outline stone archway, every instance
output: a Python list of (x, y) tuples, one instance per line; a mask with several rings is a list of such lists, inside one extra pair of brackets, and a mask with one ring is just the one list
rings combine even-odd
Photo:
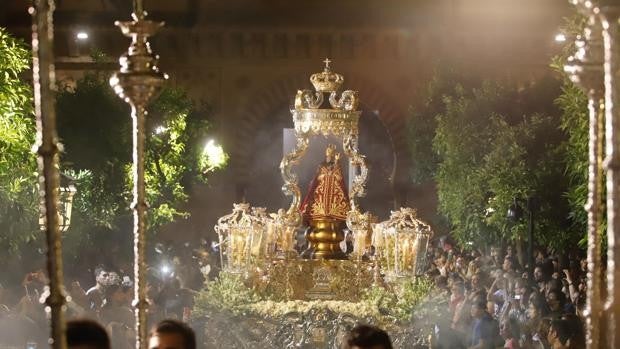
[[(257, 151), (255, 143), (251, 141), (257, 137), (257, 132), (270, 123), (281, 125), (283, 116), (288, 120), (287, 126), (293, 127), (288, 110), (298, 89), (311, 88), (308, 79), (308, 75), (297, 75), (280, 78), (262, 88), (249, 99), (252, 103), (242, 107), (239, 112), (233, 138), (235, 142), (231, 155), (231, 166), (235, 175), (235, 181), (242, 186), (248, 185), (253, 181), (252, 160)], [(380, 125), (387, 131), (392, 150), (391, 169), (389, 176), (395, 206), (405, 204), (406, 196), (406, 187), (409, 159), (406, 132), (405, 112), (394, 103), (392, 98), (381, 89), (379, 85), (359, 76), (346, 78), (355, 74), (347, 74), (345, 78), (345, 88), (358, 91), (360, 97), (364, 115), (376, 116)], [(273, 175), (279, 177), (279, 170), (274, 162)]]

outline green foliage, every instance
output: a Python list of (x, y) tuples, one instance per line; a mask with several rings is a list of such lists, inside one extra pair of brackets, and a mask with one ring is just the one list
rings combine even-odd
[(57, 97), (57, 111), (59, 135), (65, 150), (62, 160), (65, 172), (72, 168), (76, 181), (77, 192), (74, 200), (73, 223), (71, 229), (82, 231), (87, 227), (100, 227), (115, 228), (117, 216), (126, 212), (128, 206), (125, 202), (125, 165), (131, 162), (131, 141), (129, 107), (117, 97), (104, 81), (105, 77), (101, 74), (88, 73), (73, 86), (63, 86)]
[(444, 100), (444, 96), (453, 93), (455, 86), (460, 82), (456, 73), (449, 70), (437, 69), (432, 79), (427, 86), (421, 106), (411, 106), (409, 113), (408, 125), (409, 141), (409, 149), (412, 159), (411, 178), (413, 183), (420, 184), (433, 180), (436, 172), (439, 159), (436, 152), (431, 151), (433, 140), (437, 126), (437, 120), (436, 115), (442, 113), (445, 109)]
[[(73, 252), (88, 248), (113, 248), (112, 244), (129, 244), (127, 231), (129, 226), (131, 194), (129, 171), (131, 164), (131, 123), (129, 106), (114, 94), (108, 83), (108, 77), (99, 70), (86, 74), (73, 84), (61, 83), (56, 103), (59, 135), (64, 151), (61, 158), (61, 170), (76, 179), (78, 191), (74, 199), (71, 229), (64, 236), (65, 243)], [(29, 66), (29, 54), (23, 43), (9, 36), (4, 29), (0, 28), (0, 132), (0, 228), (4, 232), (0, 237), (0, 248), (5, 251), (16, 252), (27, 242), (39, 239), (37, 225), (38, 215), (36, 182), (36, 158), (31, 149), (35, 139), (35, 125), (33, 116), (32, 93), (28, 85), (18, 78)], [(164, 126), (167, 131), (147, 136), (146, 172), (147, 198), (151, 206), (149, 227), (151, 231), (179, 217), (188, 217), (183, 207), (187, 201), (190, 185), (206, 182), (207, 173), (216, 169), (208, 164), (203, 148), (209, 124), (207, 120), (210, 110), (205, 106), (196, 106), (180, 88), (166, 88), (150, 107), (147, 125), (149, 134), (158, 126)], [(95, 62), (102, 62), (102, 55), (98, 53)], [(127, 241), (117, 241), (116, 236), (122, 236)]]
[[(578, 86), (574, 84), (564, 72), (563, 67), (570, 55), (574, 53), (575, 48), (573, 43), (569, 43), (563, 49), (561, 54), (553, 58), (551, 67), (564, 77), (562, 88), (562, 92), (555, 102), (562, 111), (561, 120), (561, 128), (569, 137), (563, 148), (563, 155), (566, 160), (566, 173), (569, 183), (566, 195), (570, 209), (569, 216), (572, 224), (570, 233), (582, 237), (580, 243), (585, 246), (587, 235), (587, 213), (585, 209), (588, 192), (588, 179), (589, 127), (589, 117), (587, 107), (588, 100), (586, 95)], [(576, 16), (566, 20), (563, 31), (576, 35), (582, 33), (585, 26), (585, 16)], [(606, 224), (606, 216), (603, 215), (602, 229), (604, 233)], [(604, 183), (604, 177), (600, 180)]]
[[(439, 71), (429, 86), (424, 104), (412, 112), (409, 125), (410, 145), (414, 164), (412, 179), (417, 185), (435, 177), (437, 182), (440, 211), (452, 227), (453, 234), (460, 243), (489, 244), (522, 237), (526, 229), (525, 224), (509, 225), (504, 214), (515, 197), (525, 198), (533, 195), (537, 200), (535, 228), (537, 242), (558, 249), (571, 247), (584, 236), (587, 220), (584, 205), (587, 197), (588, 135), (587, 101), (583, 92), (565, 77), (559, 90), (557, 80), (540, 79), (530, 86), (518, 89), (499, 84), (481, 83)], [(567, 19), (562, 31), (572, 38), (581, 33), (585, 24), (585, 16), (575, 16)], [(552, 62), (551, 67), (562, 74), (566, 60), (575, 50), (571, 41)]]
[(396, 295), (390, 290), (386, 288), (381, 286), (377, 286), (373, 285), (365, 290), (362, 294), (361, 301), (371, 304), (377, 307), (380, 313), (385, 314), (389, 313), (396, 301)]
[[(132, 189), (132, 142), (130, 108), (110, 88), (107, 75), (99, 71), (87, 73), (74, 83), (62, 85), (57, 98), (57, 111), (60, 137), (64, 145), (63, 170), (76, 178), (77, 193), (74, 199), (74, 207), (71, 227), (64, 236), (65, 258), (77, 265), (84, 257), (85, 251), (102, 250), (110, 251), (100, 263), (127, 263), (131, 254), (131, 216), (130, 204), (133, 200)], [(190, 187), (207, 181), (208, 169), (202, 165), (205, 156), (203, 150), (206, 134), (209, 128), (208, 117), (211, 111), (205, 106), (197, 106), (182, 89), (165, 87), (159, 97), (149, 105), (146, 126), (147, 137), (145, 160), (146, 197), (149, 204), (148, 233), (155, 234), (164, 225), (189, 215), (186, 209)], [(98, 54), (94, 62), (102, 61), (103, 54)]]
[(245, 285), (241, 275), (226, 273), (221, 273), (215, 281), (207, 283), (206, 288), (200, 292), (196, 298), (193, 314), (198, 317), (207, 316), (212, 310), (225, 310), (237, 315), (249, 313), (256, 313), (264, 315), (279, 316), (291, 312), (304, 312), (319, 308), (326, 308), (338, 312), (346, 312), (363, 317), (368, 316), (379, 317), (386, 323), (393, 321), (406, 322), (410, 321), (415, 311), (428, 297), (434, 288), (434, 284), (430, 279), (423, 277), (412, 280), (403, 280), (387, 288), (375, 286), (363, 290), (361, 299), (357, 302), (343, 301), (287, 301), (283, 300), (277, 301), (270, 300), (268, 295), (261, 296), (253, 289)]
[(588, 131), (589, 126), (588, 113), (586, 108), (587, 104), (587, 98), (583, 92), (571, 82), (566, 80), (562, 89), (562, 93), (556, 101), (562, 110), (561, 127), (568, 135), (568, 140), (565, 145), (564, 154), (567, 160), (566, 172), (569, 178), (570, 184), (566, 194), (570, 207), (570, 217), (573, 224), (572, 230), (581, 231), (585, 234), (587, 227), (587, 214), (584, 208), (587, 200), (588, 190), (588, 142), (589, 138)]
[[(78, 172), (78, 193), (75, 198), (76, 206), (75, 215), (81, 215), (84, 219), (71, 229), (85, 229), (89, 227), (104, 227), (110, 229), (118, 229), (118, 224), (129, 215), (129, 203), (132, 197), (131, 188), (131, 119), (128, 105), (115, 95), (107, 83), (107, 77), (99, 73), (88, 73), (73, 86), (66, 86), (59, 95), (57, 104), (60, 134), (66, 150), (65, 165)], [(188, 198), (189, 185), (206, 181), (205, 170), (201, 165), (204, 156), (202, 152), (203, 138), (209, 126), (206, 116), (207, 109), (198, 110), (182, 89), (174, 88), (165, 88), (149, 109), (147, 120), (147, 133), (145, 176), (149, 206), (149, 229), (153, 230), (178, 218), (189, 216), (182, 208)], [(86, 116), (89, 122), (83, 122)]]
[(204, 114), (211, 112), (207, 106), (203, 106), (199, 111), (183, 90), (176, 88), (167, 88), (151, 106), (147, 127), (154, 132), (147, 142), (147, 164), (146, 171), (147, 195), (151, 208), (149, 221), (151, 227), (157, 227), (172, 221), (178, 217), (186, 218), (190, 215), (181, 208), (188, 198), (188, 187), (193, 184), (206, 182), (208, 172), (225, 167), (227, 155), (222, 152), (225, 161), (213, 167), (209, 162), (207, 155), (204, 150), (205, 136), (210, 126)]
[[(426, 168), (429, 172), (418, 178), (433, 176), (437, 182), (439, 205), (439, 212), (445, 216), (451, 225), (453, 235), (463, 247), (472, 243), (479, 246), (523, 237), (525, 230), (524, 222), (512, 226), (506, 219), (506, 211), (515, 198), (536, 197), (539, 206), (536, 210), (536, 224), (537, 242), (559, 248), (574, 241), (574, 235), (566, 233), (567, 203), (563, 196), (567, 186), (562, 148), (565, 138), (556, 115), (560, 113), (552, 102), (558, 94), (558, 82), (551, 79), (542, 79), (530, 86), (520, 89), (495, 83), (485, 82), (479, 84), (474, 81), (463, 79), (463, 83), (454, 83), (455, 77), (449, 76), (444, 84), (438, 81), (440, 74), (430, 86), (445, 86), (430, 94), (429, 102), (436, 101), (441, 93), (441, 103), (426, 104), (421, 117), (412, 117), (417, 121), (409, 124), (412, 138), (422, 134), (431, 134), (433, 138), (431, 144), (426, 139), (423, 146), (413, 146), (414, 157), (424, 152), (434, 154), (432, 160), (426, 155), (414, 160), (422, 168)], [(422, 120), (426, 120), (426, 126), (420, 126)]]
[(216, 280), (209, 282), (204, 290), (200, 291), (195, 300), (194, 315), (198, 317), (207, 315), (210, 309), (226, 310), (230, 311), (234, 314), (239, 314), (243, 312), (247, 309), (247, 305), (260, 301), (260, 298), (253, 289), (245, 285), (241, 276), (236, 274), (221, 272)]
[(36, 158), (31, 149), (35, 140), (35, 124), (33, 116), (32, 93), (30, 86), (20, 79), (20, 74), (29, 68), (30, 54), (23, 42), (10, 36), (4, 28), (0, 28), (0, 186), (0, 248), (4, 251), (15, 252), (22, 244), (36, 239), (38, 231), (37, 224)]
[(369, 304), (378, 308), (379, 312), (385, 316), (391, 317), (399, 321), (404, 322), (408, 321), (412, 318), (414, 311), (429, 295), (434, 288), (434, 283), (429, 279), (424, 277), (420, 277), (413, 280), (405, 280), (395, 285), (390, 289), (378, 286), (372, 286), (364, 290), (361, 302)]

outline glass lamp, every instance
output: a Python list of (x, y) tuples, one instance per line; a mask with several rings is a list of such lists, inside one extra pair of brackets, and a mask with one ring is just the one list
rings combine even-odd
[(267, 253), (267, 246), (269, 243), (268, 228), (270, 219), (266, 212), (266, 208), (258, 207), (251, 208), (249, 204), (245, 203), (233, 204), (233, 210), (231, 214), (221, 217), (214, 229), (218, 235), (220, 243), (220, 256), (223, 269), (232, 272), (239, 272), (249, 271), (250, 265), (258, 260), (266, 257)]
[(374, 226), (372, 240), (382, 268), (388, 277), (394, 278), (419, 275), (423, 272), (426, 261), (426, 252), (429, 240), (432, 233), (430, 226), (417, 218), (417, 214), (415, 210), (410, 208), (402, 208), (397, 211), (392, 211), (391, 215), (389, 219)]
[[(59, 198), (58, 214), (59, 216), (59, 229), (61, 232), (65, 232), (69, 229), (71, 221), (72, 205), (74, 196), (77, 191), (73, 178), (61, 173), (60, 175)], [(39, 224), (41, 230), (46, 230), (46, 218), (44, 212), (40, 211)]]

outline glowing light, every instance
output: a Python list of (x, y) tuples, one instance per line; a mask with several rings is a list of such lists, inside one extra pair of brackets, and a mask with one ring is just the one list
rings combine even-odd
[(169, 129), (161, 125), (156, 127), (154, 132), (156, 133), (154, 134), (161, 134), (167, 131)]
[(214, 168), (222, 166), (226, 161), (226, 155), (222, 147), (222, 146), (216, 144), (214, 140), (210, 140), (205, 144), (204, 152), (207, 157), (207, 163), (209, 167)]
[(170, 266), (169, 266), (166, 264), (165, 264), (161, 266), (161, 271), (163, 275), (167, 275), (169, 274), (171, 270)]
[(567, 39), (565, 35), (566, 34), (560, 33), (555, 36), (555, 41), (558, 42), (565, 42)]
[(89, 37), (88, 33), (83, 31), (81, 31), (76, 33), (76, 38), (79, 40), (87, 40)]

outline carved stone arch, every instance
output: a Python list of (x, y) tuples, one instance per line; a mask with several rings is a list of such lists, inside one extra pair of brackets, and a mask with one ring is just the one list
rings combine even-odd
[[(268, 123), (273, 114), (292, 105), (297, 90), (312, 87), (308, 80), (309, 74), (282, 77), (273, 81), (260, 89), (240, 108), (234, 132), (235, 143), (231, 152), (231, 166), (236, 176), (235, 180), (241, 185), (251, 182), (252, 174), (249, 167), (252, 157), (255, 152), (254, 145), (252, 141), (256, 136), (256, 132), (264, 123)], [(405, 113), (385, 91), (381, 89), (381, 85), (359, 76), (347, 77), (356, 73), (345, 74), (344, 88), (357, 91), (363, 108), (369, 111), (378, 111), (378, 119), (386, 130), (391, 143), (394, 157), (392, 167), (391, 179), (394, 184), (401, 183), (407, 176), (409, 160), (406, 133)], [(279, 169), (274, 168), (274, 175), (279, 175)], [(396, 206), (404, 202), (396, 202)], [(396, 201), (403, 201), (396, 197)], [(291, 119), (290, 128), (293, 125)]]
[[(297, 90), (304, 88), (309, 88), (310, 84), (306, 77), (300, 75), (280, 78), (260, 89), (248, 100), (249, 102), (239, 110), (238, 121), (234, 131), (234, 138), (235, 143), (232, 148), (231, 157), (231, 166), (236, 174), (236, 180), (241, 183), (246, 183), (251, 175), (247, 165), (254, 151), (252, 141), (256, 135), (256, 130), (260, 128), (262, 124), (268, 122), (273, 113), (284, 107), (288, 108), (292, 103)], [(279, 173), (278, 169), (275, 173)]]
[(370, 109), (379, 111), (379, 119), (387, 130), (392, 143), (394, 154), (394, 160), (392, 177), (392, 181), (397, 184), (404, 182), (408, 176), (409, 157), (407, 131), (407, 118), (406, 111), (376, 82), (359, 75), (351, 74), (352, 76), (347, 80), (345, 75), (345, 88), (357, 91), (362, 104)]

